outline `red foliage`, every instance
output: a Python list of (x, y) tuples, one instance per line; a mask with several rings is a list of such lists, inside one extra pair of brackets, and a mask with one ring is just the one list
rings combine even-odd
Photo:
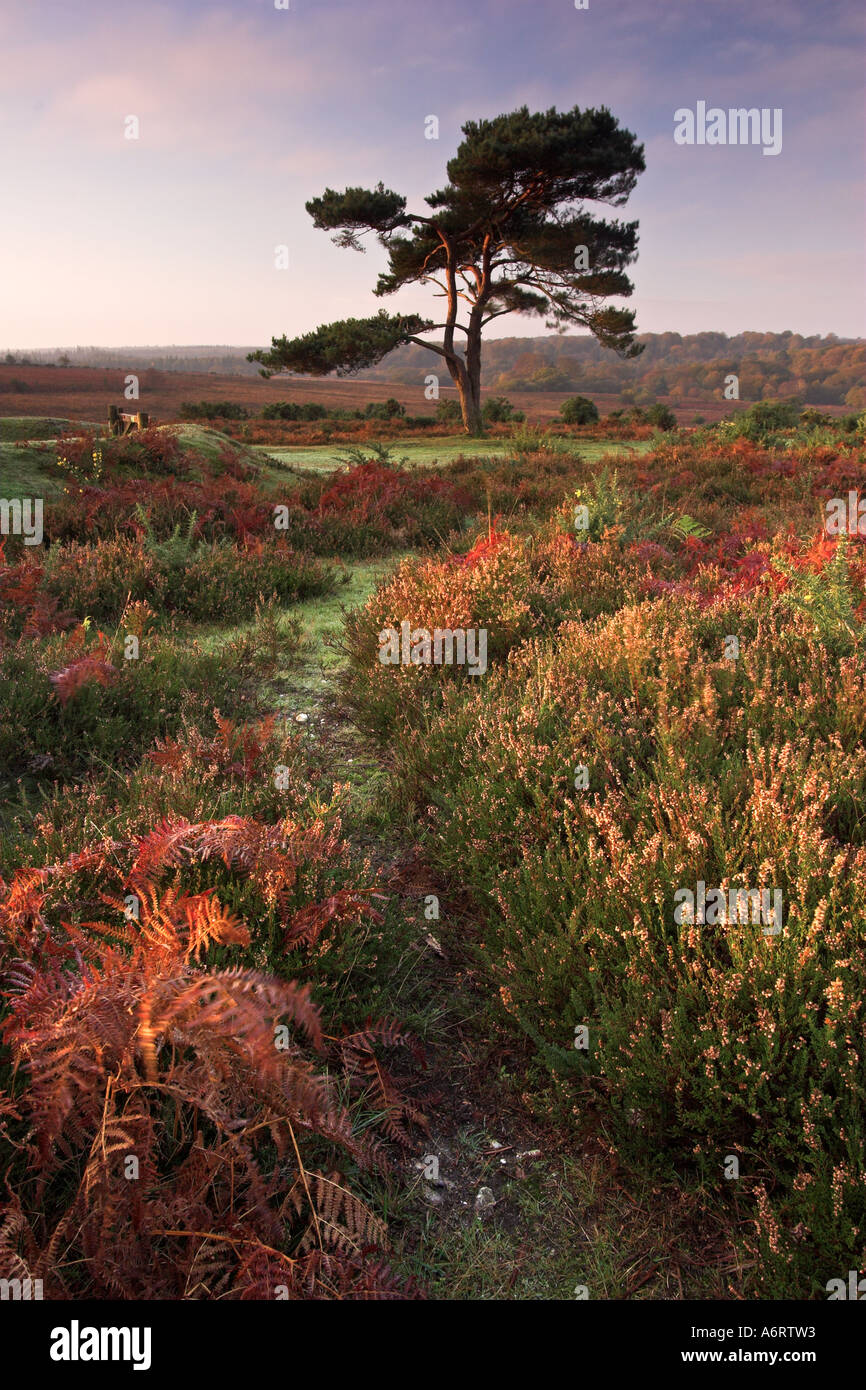
[(497, 525), (502, 517), (495, 517), (487, 535), (480, 538), (470, 550), (462, 558), (462, 564), (471, 569), (482, 560), (488, 557), (496, 551), (510, 539), (510, 533), (506, 531), (497, 531)]
[(59, 700), (63, 705), (84, 686), (94, 681), (104, 687), (116, 680), (119, 674), (116, 668), (102, 658), (94, 656), (85, 656), (49, 676)]
[(399, 507), (405, 509), (406, 504), (440, 498), (460, 506), (467, 506), (471, 503), (465, 491), (444, 478), (427, 475), (419, 477), (404, 469), (381, 464), (372, 459), (338, 474), (320, 496), (317, 508), (318, 515), (338, 515), (350, 512), (360, 520), (367, 520), (377, 515), (386, 514), (390, 508)]

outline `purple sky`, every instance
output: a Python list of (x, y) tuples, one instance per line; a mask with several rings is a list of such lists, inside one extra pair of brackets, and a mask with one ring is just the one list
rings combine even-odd
[[(365, 256), (339, 249), (313, 228), (303, 203), (325, 188), (384, 181), (423, 211), (422, 196), (442, 185), (464, 121), (514, 109), (606, 105), (646, 146), (647, 170), (620, 216), (640, 221), (639, 258), (631, 270), (638, 331), (765, 330), (864, 336), (863, 4), (845, 0), (592, 0), (583, 12), (567, 0), (295, 0), (288, 11), (275, 9), (274, 0), (156, 4), (148, 0), (39, 0), (0, 11), (0, 348), (181, 343), (268, 344), (272, 335), (301, 333), (336, 317), (432, 307), (425, 291), (409, 290), (383, 302), (370, 294), (384, 257), (375, 243)], [(783, 108), (783, 150), (771, 158), (758, 146), (681, 146), (673, 142), (674, 111), (702, 101), (711, 107)], [(543, 333), (543, 320), (510, 315), (495, 325), (498, 334)], [(274, 247), (289, 246), (289, 269), (274, 269)], [(139, 117), (140, 139), (124, 139), (126, 116)], [(426, 116), (439, 118), (439, 140), (424, 137)]]

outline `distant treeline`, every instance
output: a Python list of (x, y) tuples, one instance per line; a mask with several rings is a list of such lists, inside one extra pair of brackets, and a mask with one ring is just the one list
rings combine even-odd
[[(637, 336), (645, 351), (636, 358), (623, 362), (590, 336), (553, 335), (489, 340), (484, 346), (483, 385), (489, 391), (573, 391), (614, 394), (639, 405), (662, 397), (677, 402), (722, 395), (726, 376), (737, 375), (741, 401), (797, 396), (813, 405), (846, 405), (855, 411), (866, 405), (866, 340), (787, 333), (748, 332), (731, 337), (719, 332), (645, 334)], [(8, 365), (64, 365), (110, 367), (139, 370), (151, 367), (170, 372), (197, 372), (257, 376), (257, 364), (245, 362), (248, 347), (158, 347), (115, 349), (80, 347), (73, 349), (35, 352), (22, 356), (9, 351), (4, 359)], [(399, 382), (423, 390), (424, 378), (437, 367), (428, 350), (410, 344), (389, 354), (378, 366), (358, 374), (361, 379)]]
[[(484, 346), (483, 385), (491, 391), (573, 391), (615, 394), (638, 404), (665, 396), (675, 402), (712, 395), (722, 397), (726, 377), (734, 373), (739, 380), (739, 399), (746, 401), (797, 396), (813, 405), (846, 405), (855, 410), (866, 405), (866, 340), (839, 339), (835, 335), (807, 337), (792, 333), (743, 333), (730, 338), (723, 333), (708, 332), (691, 335), (673, 333), (637, 335), (645, 350), (635, 359), (624, 361), (605, 349), (593, 337), (557, 335), (535, 338), (505, 338), (488, 341)], [(363, 378), (415, 383), (431, 370), (429, 353), (421, 347), (410, 345), (396, 350), (377, 367), (360, 374)]]

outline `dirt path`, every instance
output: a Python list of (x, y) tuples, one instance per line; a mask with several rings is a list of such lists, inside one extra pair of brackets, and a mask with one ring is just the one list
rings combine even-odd
[[(526, 1090), (527, 1055), (509, 1039), (495, 1036), (485, 1012), (485, 995), (466, 946), (474, 931), (472, 919), (434, 878), (409, 827), (394, 819), (387, 767), (382, 754), (357, 731), (335, 683), (344, 660), (339, 649), (343, 610), (361, 603), (397, 560), (347, 564), (348, 579), (335, 597), (313, 600), (294, 610), (305, 624), (301, 651), (278, 682), (280, 711), (298, 724), (312, 764), (349, 791), (348, 841), (379, 873), (382, 892), (407, 928), (411, 948), (394, 975), (381, 981), (382, 1013), (405, 1019), (423, 1044), (427, 1067), (411, 1064), (399, 1079), (429, 1118), (429, 1134), (418, 1133), (417, 1151), (400, 1158), (398, 1177), (378, 1196), (387, 1206), (394, 1261), (437, 1298), (508, 1299), (730, 1297), (721, 1281), (735, 1263), (728, 1240), (685, 1194), (622, 1181), (615, 1154), (592, 1119), (564, 1132), (533, 1112), (534, 1100)], [(438, 919), (425, 916), (425, 898), (438, 897)]]

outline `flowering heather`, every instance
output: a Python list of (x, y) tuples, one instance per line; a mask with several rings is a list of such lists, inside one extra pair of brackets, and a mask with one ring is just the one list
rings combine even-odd
[[(569, 505), (532, 537), (493, 532), (465, 557), (404, 566), (349, 622), (349, 691), (363, 720), (387, 740), (398, 777), (426, 826), (426, 850), (455, 891), (474, 902), (481, 923), (472, 949), (493, 1010), (531, 1046), (540, 1085), (557, 1114), (567, 1115), (595, 1099), (625, 1154), (696, 1177), (725, 1198), (746, 1200), (763, 1293), (801, 1297), (820, 1294), (829, 1270), (861, 1267), (866, 1229), (864, 998), (866, 994), (866, 862), (861, 807), (866, 781), (866, 674), (863, 663), (866, 556), (858, 537), (830, 538), (818, 531), (823, 500), (866, 472), (862, 442), (841, 457), (822, 447), (783, 459), (742, 439), (732, 445), (670, 444), (638, 461), (617, 462), (617, 478), (590, 490), (589, 516), (604, 514), (592, 540), (571, 529)], [(402, 618), (418, 624), (478, 622), (488, 626), (493, 656), (483, 682), (455, 679), (450, 672), (375, 666), (375, 630)], [(710, 923), (674, 916), (679, 891), (702, 881), (728, 893), (773, 888), (784, 905), (780, 932), (730, 914)], [(574, 1046), (582, 1027), (589, 1045)]]

